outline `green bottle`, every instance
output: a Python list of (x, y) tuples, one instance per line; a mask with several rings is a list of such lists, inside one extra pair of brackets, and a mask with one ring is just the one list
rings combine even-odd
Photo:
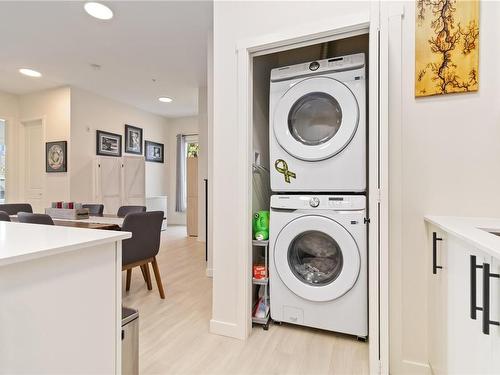
[(269, 215), (270, 217), (269, 211), (259, 211), (253, 215), (253, 221), (252, 225), (253, 229), (253, 233), (254, 239), (259, 240), (269, 240)]

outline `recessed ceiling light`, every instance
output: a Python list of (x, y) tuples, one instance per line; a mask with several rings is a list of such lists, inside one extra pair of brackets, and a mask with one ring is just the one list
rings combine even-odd
[(173, 101), (173, 99), (168, 97), (159, 97), (158, 99), (160, 102), (169, 103)]
[(42, 76), (43, 75), (39, 72), (31, 69), (26, 68), (23, 68), (19, 69), (19, 72), (24, 75), (31, 77), (37, 77), (37, 78)]
[(101, 20), (108, 20), (112, 18), (113, 17), (113, 13), (111, 9), (105, 5), (97, 2), (85, 2), (84, 7), (85, 11), (91, 16)]

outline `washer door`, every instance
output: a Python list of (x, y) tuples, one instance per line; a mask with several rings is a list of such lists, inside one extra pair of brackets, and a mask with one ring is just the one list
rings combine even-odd
[(340, 297), (349, 291), (355, 284), (360, 271), (360, 256), (358, 246), (349, 232), (337, 222), (324, 216), (308, 215), (297, 218), (286, 225), (278, 235), (274, 249), (274, 260), (278, 274), (285, 285), (297, 295), (307, 300), (321, 302), (330, 301)]
[(332, 157), (344, 149), (352, 139), (357, 129), (359, 118), (359, 109), (357, 101), (353, 93), (346, 85), (335, 79), (324, 77), (312, 77), (299, 82), (289, 88), (281, 98), (274, 113), (273, 126), (275, 137), (283, 149), (296, 158), (307, 161), (318, 161)]

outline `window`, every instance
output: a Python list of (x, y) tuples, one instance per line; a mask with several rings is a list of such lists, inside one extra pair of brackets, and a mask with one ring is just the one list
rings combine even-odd
[(187, 143), (187, 157), (198, 157), (199, 151), (199, 144), (196, 142), (190, 142), (192, 143)]
[(5, 203), (5, 191), (6, 169), (6, 132), (5, 130), (6, 126), (5, 121), (0, 119), (0, 203)]

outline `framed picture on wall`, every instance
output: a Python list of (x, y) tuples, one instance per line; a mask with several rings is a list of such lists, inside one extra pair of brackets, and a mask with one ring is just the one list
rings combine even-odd
[(137, 154), (142, 155), (143, 131), (142, 129), (137, 127), (125, 124), (125, 153)]
[(145, 160), (148, 161), (155, 162), (164, 163), (164, 144), (149, 141), (145, 141)]
[(118, 134), (111, 133), (99, 130), (96, 130), (96, 155), (121, 157), (122, 153), (122, 136)]
[(67, 172), (67, 141), (56, 141), (54, 142), (46, 142), (46, 173), (63, 172)]

